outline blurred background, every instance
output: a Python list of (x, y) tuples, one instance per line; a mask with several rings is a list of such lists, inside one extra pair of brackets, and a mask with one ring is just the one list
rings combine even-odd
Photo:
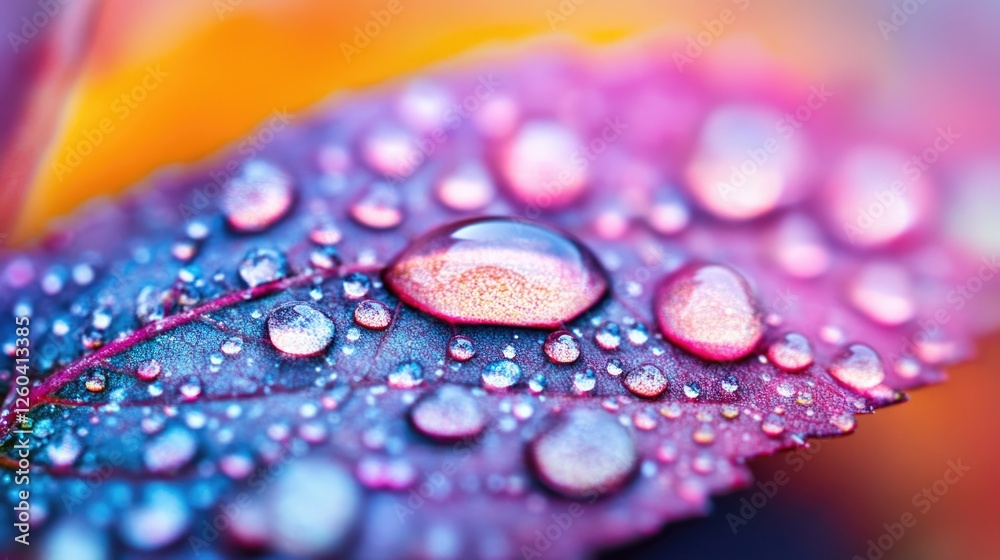
[[(1000, 2), (886, 1), (729, 0), (696, 2), (637, 0), (558, 0), (490, 2), (467, 0), (362, 0), (337, 3), (319, 0), (8, 0), (0, 10), (0, 25), (9, 44), (0, 58), (0, 240), (8, 246), (32, 242), (52, 223), (95, 197), (118, 194), (161, 166), (197, 161), (241, 137), (275, 111), (297, 112), (338, 92), (375, 85), (478, 50), (501, 49), (554, 34), (600, 45), (658, 35), (685, 39), (703, 31), (726, 8), (737, 14), (711, 49), (767, 53), (811, 83), (834, 83), (862, 99), (869, 125), (928, 138), (931, 131), (916, 128), (914, 115), (961, 130), (963, 141), (945, 156), (957, 160), (999, 154)], [(739, 555), (743, 558), (850, 558), (861, 554), (907, 511), (914, 511), (913, 497), (942, 477), (952, 460), (971, 468), (883, 558), (1000, 558), (1000, 533), (994, 528), (1000, 496), (1000, 434), (993, 398), (1000, 393), (1000, 335), (979, 340), (977, 360), (952, 369), (949, 383), (913, 392), (910, 402), (860, 419), (856, 435), (823, 442), (800, 469), (784, 455), (754, 461), (751, 466), (761, 481), (785, 470), (791, 481), (734, 536), (725, 514), (736, 513), (753, 490), (720, 498), (711, 518), (676, 524), (654, 539), (606, 553), (607, 558), (703, 558)], [(358, 29), (391, 3), (396, 13), (369, 45), (348, 55)], [(76, 150), (85, 139), (93, 148), (82, 158)], [(130, 93), (137, 84), (144, 84), (141, 98)]]

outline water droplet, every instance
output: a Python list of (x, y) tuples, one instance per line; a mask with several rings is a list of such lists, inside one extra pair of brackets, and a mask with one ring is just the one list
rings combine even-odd
[(755, 297), (745, 279), (732, 269), (722, 265), (688, 265), (666, 277), (657, 293), (655, 310), (663, 335), (674, 343), (703, 358), (714, 360), (735, 360), (746, 356), (752, 352), (763, 334), (762, 314)]
[(179, 540), (187, 530), (190, 522), (191, 512), (184, 498), (179, 491), (162, 483), (153, 483), (143, 494), (142, 501), (117, 514), (121, 538), (129, 547), (143, 551), (151, 551), (165, 547)]
[(849, 346), (840, 353), (829, 366), (828, 369), (831, 375), (846, 386), (859, 392), (864, 392), (877, 386), (884, 380), (885, 374), (881, 359), (875, 350), (868, 346), (856, 343)]
[(413, 360), (399, 364), (388, 376), (388, 384), (392, 387), (400, 389), (407, 389), (415, 387), (421, 384), (423, 380), (423, 370), (421, 365)]
[(894, 326), (903, 324), (912, 319), (916, 312), (916, 305), (913, 296), (913, 286), (909, 275), (903, 267), (889, 262), (874, 262), (866, 265), (851, 277), (848, 293), (853, 305), (872, 320), (883, 325)]
[(467, 388), (456, 385), (445, 385), (418, 400), (410, 410), (410, 417), (413, 424), (419, 431), (430, 437), (441, 440), (459, 440), (476, 436), (482, 432), (485, 427), (487, 418), (472, 394)]
[(175, 470), (187, 464), (194, 456), (197, 449), (197, 443), (193, 434), (186, 428), (176, 425), (167, 429), (148, 441), (144, 449), (144, 463), (149, 470), (155, 473), (161, 473)]
[(383, 303), (376, 300), (364, 300), (355, 308), (354, 317), (355, 321), (360, 325), (369, 329), (376, 330), (384, 330), (390, 325), (392, 318), (392, 311)]
[(548, 336), (544, 344), (544, 351), (549, 360), (557, 364), (567, 364), (575, 362), (580, 356), (581, 350), (579, 341), (570, 333), (566, 331), (556, 331)]
[(699, 397), (701, 393), (701, 389), (699, 384), (695, 381), (691, 381), (684, 384), (683, 388), (683, 392), (686, 397), (690, 399), (695, 399)]
[(371, 287), (371, 282), (368, 277), (360, 273), (355, 272), (348, 275), (343, 279), (343, 288), (345, 296), (349, 299), (356, 300), (364, 298), (368, 293)]
[(663, 394), (668, 389), (668, 379), (661, 369), (651, 364), (645, 364), (634, 370), (627, 373), (623, 381), (627, 389), (635, 395), (646, 398), (655, 398)]
[(309, 235), (310, 241), (321, 246), (332, 246), (340, 242), (343, 236), (342, 231), (331, 221), (324, 219), (310, 230)]
[(362, 157), (367, 165), (389, 178), (400, 179), (406, 178), (422, 164), (425, 156), (418, 148), (418, 139), (410, 132), (399, 126), (382, 124), (373, 128), (363, 141), (362, 148)]
[(606, 369), (609, 375), (616, 376), (620, 375), (624, 369), (623, 365), (621, 361), (617, 359), (611, 359), (607, 364)]
[(598, 329), (595, 334), (595, 342), (603, 349), (608, 351), (615, 350), (620, 347), (621, 341), (620, 327), (617, 324), (609, 322), (604, 322)]
[[(934, 187), (930, 182), (927, 174), (922, 174), (914, 180), (905, 177), (904, 171), (910, 165), (908, 156), (903, 151), (881, 146), (862, 146), (848, 153), (839, 163), (825, 189), (826, 201), (820, 206), (826, 211), (831, 230), (850, 243), (870, 247), (885, 245), (900, 238), (927, 221), (927, 217), (934, 205)], [(891, 186), (902, 185), (899, 189)]]
[(739, 388), (739, 382), (737, 378), (733, 375), (729, 375), (724, 378), (721, 384), (722, 388), (728, 393), (732, 393), (736, 392)]
[(697, 148), (686, 172), (693, 196), (701, 206), (718, 217), (733, 220), (746, 220), (764, 215), (791, 198), (790, 191), (798, 187), (803, 170), (803, 147), (799, 138), (793, 137), (786, 140), (775, 140), (773, 124), (782, 120), (782, 115), (769, 108), (756, 106), (726, 106), (715, 110), (708, 118), (702, 130)]
[(80, 455), (83, 446), (80, 441), (72, 432), (66, 431), (55, 438), (45, 446), (46, 453), (53, 466), (61, 468), (71, 467)]
[(106, 387), (106, 379), (105, 374), (98, 372), (89, 375), (85, 380), (85, 386), (87, 390), (94, 393), (104, 391)]
[(239, 354), (243, 347), (243, 340), (238, 337), (230, 337), (222, 344), (220, 349), (222, 353), (228, 356), (233, 356)]
[(647, 221), (653, 230), (663, 235), (672, 235), (680, 232), (687, 226), (690, 220), (690, 210), (684, 200), (673, 189), (658, 195), (649, 210)]
[(550, 489), (570, 497), (581, 497), (612, 493), (622, 487), (633, 473), (638, 463), (637, 450), (629, 432), (610, 415), (599, 410), (573, 410), (557, 424), (534, 440), (529, 449), (531, 459), (540, 478)]
[(814, 361), (812, 349), (808, 339), (803, 335), (792, 332), (785, 335), (771, 344), (767, 351), (767, 358), (776, 366), (787, 372), (799, 372), (809, 367)]
[(440, 318), (457, 323), (541, 327), (556, 327), (584, 312), (601, 298), (607, 287), (605, 276), (590, 252), (564, 235), (542, 226), (503, 218), (484, 218), (456, 223), (429, 233), (417, 241), (398, 257), (385, 274), (386, 284), (404, 301)]
[(831, 418), (830, 423), (843, 433), (847, 433), (852, 431), (855, 429), (856, 423), (854, 416), (848, 413), (844, 413)]
[(475, 355), (475, 349), (472, 340), (463, 336), (455, 335), (449, 342), (448, 349), (449, 357), (455, 361), (464, 362), (472, 359)]
[(340, 265), (342, 263), (339, 251), (335, 247), (325, 246), (312, 249), (309, 255), (309, 262), (315, 269), (324, 270), (331, 270)]
[(638, 346), (646, 343), (649, 338), (649, 329), (643, 324), (639, 323), (628, 328), (628, 338), (631, 344)]
[(723, 418), (730, 420), (734, 419), (738, 417), (740, 413), (739, 407), (733, 404), (723, 404), (720, 409), (720, 412)]
[(269, 546), (285, 557), (343, 557), (337, 552), (356, 526), (364, 501), (360, 488), (354, 477), (342, 467), (326, 458), (311, 457), (289, 462), (281, 471), (272, 485), (268, 486), (260, 501), (267, 509), (259, 515), (268, 521), (264, 530)]
[(653, 429), (656, 427), (657, 417), (652, 412), (647, 409), (637, 410), (633, 415), (632, 420), (634, 426), (638, 429), (644, 431), (648, 431)]
[(486, 387), (492, 389), (502, 389), (510, 387), (518, 381), (521, 371), (520, 367), (515, 363), (509, 360), (499, 360), (486, 365), (483, 370), (482, 375), (483, 382)]
[(271, 343), (280, 351), (295, 356), (310, 356), (320, 353), (331, 344), (334, 334), (334, 323), (316, 307), (306, 302), (290, 302), (275, 307), (270, 313), (267, 320), (268, 332)]
[(487, 206), (493, 199), (495, 195), (495, 188), (491, 177), (486, 169), (477, 162), (471, 161), (463, 164), (440, 179), (437, 185), (437, 196), (444, 205), (456, 211), (470, 211), (479, 210)]
[(537, 373), (530, 378), (528, 383), (529, 389), (532, 393), (537, 394), (544, 392), (548, 385), (548, 381), (544, 374)]
[(761, 425), (762, 430), (767, 436), (776, 437), (784, 433), (785, 429), (785, 421), (784, 417), (771, 413), (763, 421)]
[(709, 445), (715, 442), (715, 432), (710, 424), (705, 423), (701, 425), (692, 432), (692, 440), (697, 443), (703, 445)]
[(594, 371), (589, 369), (575, 373), (573, 382), (575, 388), (578, 392), (583, 393), (593, 390), (596, 385), (596, 375)]
[(252, 160), (245, 164), (240, 174), (231, 179), (223, 188), (219, 203), (230, 227), (239, 232), (260, 232), (275, 224), (289, 212), (294, 199), (292, 179), (289, 175), (274, 165), (260, 160)]
[(200, 395), (202, 391), (202, 387), (200, 379), (195, 376), (189, 376), (179, 388), (180, 393), (185, 400), (190, 401), (196, 400)]
[(385, 183), (375, 183), (350, 205), (350, 215), (359, 223), (370, 228), (378, 230), (391, 229), (401, 224), (404, 218), (402, 198), (397, 188)]
[(256, 249), (248, 252), (239, 265), (239, 275), (248, 286), (252, 287), (277, 280), (284, 277), (288, 271), (284, 255), (277, 251), (270, 249)]
[(140, 364), (136, 372), (139, 378), (145, 381), (151, 381), (157, 378), (160, 374), (162, 369), (160, 364), (156, 359), (151, 359)]
[(577, 134), (561, 124), (547, 121), (534, 121), (524, 124), (505, 148), (502, 155), (501, 170), (507, 186), (517, 199), (528, 205), (529, 212), (565, 207), (583, 194), (587, 183), (587, 175), (584, 167), (572, 163), (583, 147)]

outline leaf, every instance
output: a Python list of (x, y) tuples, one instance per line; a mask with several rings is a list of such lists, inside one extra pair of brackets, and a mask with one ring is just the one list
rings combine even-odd
[[(794, 109), (794, 103), (775, 93), (761, 94), (761, 110), (725, 103), (735, 93), (645, 54), (598, 62), (585, 54), (543, 51), (512, 63), (486, 59), (478, 69), (453, 69), (385, 91), (367, 92), (294, 120), (278, 113), (249, 139), (197, 169), (164, 169), (122, 200), (92, 206), (36, 249), (3, 257), (3, 317), (30, 317), (30, 392), (19, 396), (15, 338), (5, 344), (2, 431), (6, 477), (17, 471), (18, 427), (30, 427), (32, 517), (51, 545), (82, 540), (97, 547), (167, 555), (268, 549), (286, 555), (338, 554), (355, 557), (572, 557), (659, 530), (665, 523), (705, 511), (709, 496), (748, 483), (746, 459), (854, 430), (854, 415), (905, 399), (902, 390), (941, 380), (940, 364), (963, 356), (980, 316), (942, 305), (954, 284), (982, 267), (926, 228), (934, 221), (873, 223), (852, 244), (835, 221), (841, 188), (798, 178), (793, 191), (773, 193), (760, 177), (727, 195), (703, 174), (741, 164), (745, 146), (726, 146), (724, 138), (760, 135), (760, 116)], [(550, 329), (511, 326), (575, 298), (576, 284), (492, 283), (487, 296), (459, 302), (462, 310), (492, 305), (487, 324), (450, 324), (432, 301), (397, 282), (386, 266), (441, 240), (435, 228), (486, 215), (509, 216), (515, 233), (543, 224), (576, 239), (608, 275), (605, 295)], [(506, 249), (522, 261), (490, 261), (523, 272), (552, 256), (534, 240), (514, 239)], [(800, 333), (811, 347), (812, 364), (787, 366), (802, 354), (772, 346), (788, 333)], [(827, 123), (819, 114), (782, 149), (803, 153)], [(485, 279), (461, 277), (440, 298), (467, 297)], [(882, 211), (922, 209), (920, 186)], [(766, 172), (796, 179), (794, 165), (775, 153)], [(856, 142), (842, 135), (823, 139), (824, 147), (840, 154)], [(815, 176), (839, 176), (845, 163), (821, 161)], [(710, 276), (728, 288), (698, 292)], [(502, 307), (531, 296), (536, 304), (517, 309)], [(831, 119), (851, 108), (830, 106)]]

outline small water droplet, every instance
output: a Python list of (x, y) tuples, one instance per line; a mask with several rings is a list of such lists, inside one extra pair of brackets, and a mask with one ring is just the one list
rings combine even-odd
[(355, 308), (354, 319), (358, 324), (369, 329), (376, 330), (384, 330), (390, 325), (392, 318), (392, 311), (383, 303), (376, 300), (364, 300)]
[(253, 287), (285, 277), (287, 268), (284, 255), (277, 251), (270, 249), (255, 249), (248, 252), (239, 265), (239, 275), (248, 286)]
[(294, 198), (292, 179), (289, 175), (274, 165), (260, 160), (252, 160), (245, 164), (239, 175), (232, 178), (223, 188), (219, 203), (230, 227), (239, 232), (260, 232), (274, 225), (290, 211)]
[(570, 333), (566, 331), (556, 331), (548, 336), (544, 344), (544, 352), (551, 362), (558, 364), (567, 364), (575, 362), (580, 356), (581, 350), (579, 341)]
[(663, 235), (672, 235), (680, 232), (687, 226), (690, 220), (690, 210), (687, 203), (672, 189), (658, 195), (648, 210), (647, 221), (653, 230)]
[(180, 393), (185, 400), (190, 401), (194, 401), (201, 395), (202, 389), (201, 380), (195, 376), (189, 376), (179, 388)]
[(470, 211), (479, 210), (487, 206), (495, 196), (495, 188), (491, 177), (486, 169), (477, 162), (471, 161), (463, 164), (439, 179), (436, 191), (439, 199), (445, 206), (457, 211)]
[(371, 282), (368, 277), (360, 273), (355, 272), (347, 275), (343, 280), (343, 288), (345, 296), (351, 300), (356, 300), (364, 298), (368, 293), (371, 287)]
[(774, 260), (786, 273), (794, 277), (803, 279), (814, 278), (827, 271), (831, 260), (830, 251), (818, 226), (809, 218), (802, 214), (790, 214), (780, 222), (775, 232), (772, 246)]
[(683, 392), (686, 397), (690, 399), (697, 399), (701, 393), (701, 389), (699, 384), (695, 381), (691, 381), (684, 384), (683, 388)]
[(645, 344), (649, 338), (649, 329), (643, 324), (639, 323), (628, 328), (628, 338), (631, 344), (638, 346)]
[(668, 379), (661, 369), (651, 364), (646, 364), (627, 373), (623, 381), (627, 389), (635, 395), (646, 398), (655, 398), (663, 394), (668, 389)]
[(703, 445), (709, 445), (715, 442), (715, 433), (711, 425), (706, 423), (701, 425), (692, 432), (692, 440), (697, 443)]
[(192, 432), (182, 426), (176, 425), (167, 429), (148, 441), (144, 449), (144, 463), (149, 470), (155, 473), (162, 473), (175, 470), (185, 465), (194, 457), (197, 447), (197, 442)]
[(421, 365), (414, 361), (409, 361), (398, 364), (388, 376), (388, 384), (392, 387), (400, 389), (407, 389), (415, 387), (419, 385), (423, 382), (423, 370)]
[(762, 312), (746, 280), (735, 271), (724, 265), (687, 265), (665, 278), (657, 292), (655, 309), (661, 330), (668, 339), (696, 355), (707, 359), (724, 361), (740, 359), (753, 351), (763, 334)]
[(830, 423), (843, 433), (847, 433), (852, 431), (855, 429), (856, 423), (854, 416), (848, 413), (844, 413), (831, 418)]
[(913, 286), (909, 275), (904, 268), (896, 264), (885, 262), (874, 262), (863, 266), (857, 273), (852, 275), (848, 291), (850, 300), (855, 307), (873, 321), (888, 326), (896, 326), (905, 323), (913, 318), (916, 312), (916, 304), (913, 297)]
[(45, 446), (46, 454), (53, 466), (61, 468), (67, 468), (72, 466), (79, 456), (83, 447), (80, 441), (72, 432), (66, 431), (55, 438)]
[(85, 386), (87, 390), (94, 393), (104, 391), (106, 387), (106, 379), (105, 374), (98, 372), (89, 375), (85, 380)]
[(761, 428), (766, 435), (773, 437), (777, 437), (784, 433), (785, 429), (785, 421), (784, 417), (771, 413), (762, 421)]
[(885, 373), (881, 359), (876, 351), (868, 346), (856, 343), (849, 346), (840, 353), (828, 367), (830, 374), (839, 381), (848, 387), (858, 392), (864, 392), (881, 384), (885, 377)]
[(739, 382), (737, 378), (733, 375), (729, 375), (723, 379), (721, 385), (724, 390), (729, 393), (735, 393), (739, 388)]
[(341, 241), (343, 237), (342, 231), (331, 220), (324, 219), (310, 230), (309, 235), (310, 241), (321, 246), (331, 246), (335, 245)]
[(599, 495), (615, 492), (627, 482), (638, 464), (638, 454), (630, 433), (608, 413), (598, 410), (574, 410), (568, 414), (557, 424), (537, 437), (532, 443), (529, 449), (532, 462), (542, 482), (551, 489), (569, 497), (579, 497)]
[(306, 302), (290, 302), (275, 307), (270, 313), (267, 320), (268, 332), (271, 343), (280, 351), (295, 356), (310, 356), (320, 353), (330, 345), (334, 336), (334, 323), (316, 307)]
[(460, 440), (476, 436), (482, 432), (485, 427), (487, 418), (473, 395), (467, 388), (456, 385), (445, 385), (418, 400), (410, 410), (410, 417), (413, 424), (419, 431), (430, 437), (441, 440)]
[(590, 252), (562, 234), (539, 225), (502, 218), (486, 218), (455, 223), (429, 233), (408, 247), (388, 269), (385, 275), (387, 285), (404, 301), (439, 318), (457, 323), (539, 327), (556, 327), (584, 312), (602, 297), (607, 287), (603, 272)]
[(609, 351), (619, 348), (621, 341), (620, 327), (616, 324), (611, 322), (605, 322), (600, 326), (595, 334), (595, 342), (603, 349)]
[(548, 385), (548, 380), (542, 373), (537, 373), (530, 378), (528, 383), (529, 389), (532, 393), (537, 394), (544, 392)]
[(220, 349), (222, 353), (228, 356), (233, 356), (239, 354), (243, 347), (243, 340), (239, 337), (233, 337), (229, 338), (223, 342)]
[(581, 140), (575, 132), (561, 124), (549, 121), (531, 121), (524, 124), (503, 150), (500, 169), (511, 193), (521, 202), (528, 205), (529, 211), (549, 210), (564, 207), (582, 196), (587, 184), (586, 168), (572, 163), (583, 148)]
[(140, 364), (136, 372), (139, 378), (145, 381), (151, 381), (157, 378), (160, 374), (162, 369), (159, 361), (152, 359)]
[(449, 357), (454, 360), (460, 362), (464, 362), (473, 358), (476, 353), (472, 340), (464, 336), (456, 335), (449, 342), (448, 349)]
[(515, 384), (519, 379), (521, 372), (520, 367), (515, 363), (509, 360), (500, 360), (487, 364), (484, 368), (482, 374), (482, 379), (485, 386), (491, 389), (505, 389)]
[(771, 344), (767, 351), (767, 358), (776, 366), (787, 372), (799, 372), (809, 367), (814, 361), (812, 349), (808, 339), (803, 335), (792, 332), (785, 335)]
[(403, 202), (402, 197), (397, 188), (385, 183), (375, 183), (349, 206), (350, 215), (359, 223), (372, 229), (380, 230), (391, 229), (401, 224), (404, 218)]
[(607, 364), (606, 369), (609, 375), (616, 376), (620, 375), (624, 369), (623, 365), (621, 361), (617, 359), (611, 359)]
[(575, 372), (573, 382), (576, 390), (581, 393), (585, 393), (593, 390), (596, 385), (596, 375), (594, 371), (590, 369), (586, 369), (585, 371)]
[(720, 412), (723, 418), (730, 420), (734, 419), (738, 417), (740, 413), (739, 407), (733, 404), (723, 404), (721, 407)]

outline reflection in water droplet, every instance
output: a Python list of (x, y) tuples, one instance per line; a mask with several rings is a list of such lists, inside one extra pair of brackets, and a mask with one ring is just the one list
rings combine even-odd
[(334, 334), (334, 323), (312, 304), (304, 302), (289, 302), (273, 308), (267, 319), (268, 332), (271, 343), (280, 351), (295, 356), (310, 356), (320, 353), (331, 344)]
[(655, 310), (661, 330), (666, 338), (696, 355), (707, 359), (724, 361), (740, 359), (752, 352), (763, 334), (762, 314), (755, 297), (745, 279), (733, 270), (724, 265), (687, 265), (664, 279), (656, 295)]
[(667, 390), (668, 384), (668, 379), (661, 369), (651, 364), (645, 364), (634, 370), (627, 373), (624, 379), (624, 383), (627, 389), (638, 396), (646, 398), (654, 398), (660, 396)]
[(586, 168), (573, 163), (581, 152), (582, 144), (576, 133), (561, 124), (547, 121), (534, 121), (524, 124), (506, 147), (502, 155), (501, 172), (511, 193), (521, 202), (528, 205), (529, 212), (536, 213), (541, 210), (562, 208), (576, 200), (585, 190), (587, 179)]
[(402, 389), (407, 389), (415, 387), (421, 384), (423, 380), (423, 370), (420, 364), (414, 361), (409, 361), (398, 364), (388, 376), (388, 384), (392, 387)]
[(768, 346), (767, 355), (768, 359), (776, 366), (787, 372), (799, 372), (812, 365), (814, 359), (811, 346), (808, 339), (799, 333), (788, 333)]
[(487, 218), (456, 223), (429, 233), (407, 248), (386, 271), (386, 284), (404, 301), (442, 319), (458, 323), (540, 327), (556, 327), (584, 312), (601, 298), (607, 287), (605, 276), (593, 256), (583, 247), (559, 233), (542, 226), (503, 218)]
[(364, 300), (355, 308), (354, 317), (355, 321), (360, 325), (369, 329), (378, 330), (384, 330), (390, 325), (392, 318), (392, 312), (384, 303), (374, 300)]
[(515, 363), (509, 360), (499, 360), (486, 365), (482, 373), (482, 379), (485, 386), (491, 389), (502, 389), (510, 387), (518, 381), (521, 371), (520, 367)]
[(576, 361), (580, 357), (581, 350), (579, 341), (570, 333), (566, 331), (556, 331), (548, 336), (544, 344), (544, 351), (549, 360), (558, 364), (568, 364)]
[(856, 308), (877, 323), (889, 326), (900, 325), (912, 319), (916, 312), (912, 283), (908, 273), (902, 266), (886, 262), (875, 262), (866, 265), (851, 277), (849, 289), (850, 300)]
[(449, 357), (455, 361), (464, 362), (472, 359), (475, 355), (475, 349), (472, 340), (463, 336), (455, 335), (449, 342), (448, 349)]
[(875, 350), (868, 346), (861, 344), (851, 344), (838, 355), (828, 367), (830, 374), (846, 386), (858, 392), (864, 392), (877, 386), (884, 380), (885, 374), (881, 359)]
[(441, 440), (458, 440), (475, 436), (482, 432), (486, 424), (486, 417), (475, 398), (467, 388), (456, 385), (445, 385), (421, 398), (410, 410), (410, 417), (413, 424), (419, 431), (430, 437)]
[(533, 464), (542, 482), (555, 491), (570, 497), (580, 497), (612, 493), (621, 488), (633, 473), (638, 463), (637, 450), (629, 432), (609, 414), (596, 410), (574, 410), (553, 427), (543, 433), (533, 441), (529, 449)]
[(219, 203), (230, 227), (239, 232), (260, 232), (272, 226), (287, 214), (292, 205), (294, 195), (291, 177), (274, 165), (260, 160), (253, 160), (246, 163), (240, 173), (229, 181), (223, 188)]

